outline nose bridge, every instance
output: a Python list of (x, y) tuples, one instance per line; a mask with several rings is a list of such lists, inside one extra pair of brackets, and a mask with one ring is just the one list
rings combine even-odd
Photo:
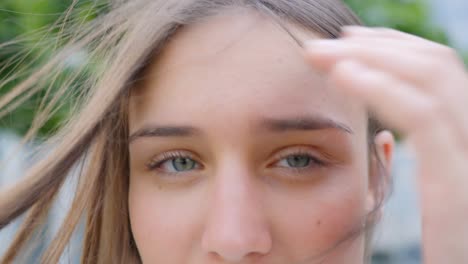
[(213, 192), (213, 201), (212, 214), (213, 220), (221, 219), (225, 225), (240, 226), (247, 224), (250, 222), (256, 222), (260, 220), (261, 209), (259, 203), (260, 203), (253, 177), (246, 169), (232, 168), (237, 166), (230, 166), (218, 174)]
[(262, 209), (261, 194), (256, 178), (244, 163), (238, 159), (226, 159), (218, 168), (216, 174), (213, 178), (213, 187), (211, 191), (211, 205), (208, 214), (202, 241), (202, 245), (205, 250), (210, 253), (214, 253), (225, 259), (232, 261), (238, 261), (248, 255), (257, 254), (265, 254), (270, 250), (271, 244), (271, 239), (266, 218)]

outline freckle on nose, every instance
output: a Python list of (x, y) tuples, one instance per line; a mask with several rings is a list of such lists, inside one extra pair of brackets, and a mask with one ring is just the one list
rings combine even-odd
[(316, 226), (320, 226), (321, 224), (321, 220), (318, 220), (316, 224), (318, 225)]

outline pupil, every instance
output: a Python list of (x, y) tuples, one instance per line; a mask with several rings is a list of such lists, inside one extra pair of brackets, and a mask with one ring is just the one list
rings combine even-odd
[(305, 167), (309, 165), (310, 161), (310, 157), (306, 156), (307, 155), (304, 155), (300, 156), (292, 156), (288, 158), (287, 159), (288, 165), (292, 167)]

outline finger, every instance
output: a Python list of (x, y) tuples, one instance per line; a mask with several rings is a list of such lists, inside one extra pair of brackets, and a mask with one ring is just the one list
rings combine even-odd
[(447, 119), (451, 119), (454, 124), (457, 124), (459, 133), (458, 137), (466, 147), (468, 152), (468, 102), (468, 78), (463, 68), (449, 61), (445, 63), (437, 58), (431, 58), (417, 54), (412, 50), (414, 47), (402, 42), (389, 43), (387, 44), (381, 41), (381, 39), (375, 39), (371, 45), (363, 41), (314, 41), (307, 44), (307, 49), (306, 56), (315, 66), (326, 72), (332, 70), (337, 63), (344, 60), (354, 60), (373, 68), (386, 72), (397, 77), (404, 81), (411, 82), (415, 88), (419, 88), (424, 92), (440, 98), (441, 102), (445, 102), (445, 106), (441, 107)]
[[(427, 41), (423, 44), (412, 41), (402, 41), (395, 39), (388, 39), (364, 37), (358, 38), (349, 38), (334, 40), (314, 40), (305, 42), (304, 46), (306, 58), (321, 70), (326, 71), (332, 68), (339, 60), (348, 59), (360, 61), (370, 66), (378, 68), (396, 75), (406, 80), (422, 84), (434, 84), (434, 79), (441, 80), (445, 80), (448, 76), (466, 77), (467, 73), (460, 56), (451, 48), (441, 45), (435, 46), (431, 42)], [(468, 88), (456, 91), (462, 93), (468, 97)], [(429, 85), (426, 87), (436, 87), (433, 85)], [(439, 78), (443, 76), (446, 78)]]
[(350, 26), (346, 26), (342, 28), (342, 37), (361, 36), (365, 36), (376, 37), (396, 39), (422, 43), (435, 43), (420, 37), (390, 28), (376, 27), (351, 26)]
[(432, 127), (435, 116), (429, 116), (430, 113), (435, 112), (439, 113), (432, 99), (408, 83), (400, 80), (384, 72), (370, 68), (359, 62), (350, 60), (346, 60), (338, 64), (330, 73), (330, 81), (333, 86), (338, 87), (342, 90), (361, 100), (375, 112), (382, 121), (406, 134), (414, 133), (419, 130)]
[(439, 43), (414, 35), (393, 29), (389, 28), (378, 27), (370, 28), (372, 27), (352, 26), (346, 26), (342, 28), (342, 33), (343, 39), (356, 38), (380, 39), (389, 43), (393, 40), (394, 41), (400, 41), (415, 45), (420, 51), (425, 52), (429, 49), (430, 53), (426, 53), (426, 55), (438, 55), (448, 57), (454, 57), (459, 61), (457, 62), (462, 62), (459, 57), (453, 49), (443, 44)]
[[(442, 100), (446, 102), (447, 108), (446, 116), (448, 120), (451, 120), (458, 128), (456, 137), (459, 141), (459, 142), (463, 147), (466, 153), (468, 154), (468, 76), (463, 76), (466, 78), (455, 79), (451, 80), (447, 80), (446, 83), (441, 83), (440, 85), (441, 89), (437, 89), (437, 96)], [(458, 86), (461, 88), (461, 93), (456, 90), (451, 88)]]
[[(437, 52), (438, 47), (429, 42), (425, 43), (421, 43), (409, 40), (393, 38), (375, 37), (370, 35), (368, 36), (354, 36), (346, 37), (339, 39), (332, 39), (335, 40), (340, 40), (348, 43), (355, 44), (360, 46), (379, 47), (390, 47), (395, 50), (399, 50), (408, 51), (421, 55), (428, 56), (428, 52), (434, 52), (435, 48)], [(429, 55), (434, 55), (433, 53)]]
[[(468, 202), (466, 192), (467, 177), (466, 156), (457, 149), (457, 145), (450, 141), (453, 137), (450, 129), (443, 122), (430, 130), (422, 130), (427, 132), (414, 137), (412, 141), (416, 142), (416, 147), (419, 151), (421, 172), (421, 182), (420, 189), (422, 193), (422, 209), (424, 224), (425, 250), (424, 254), (426, 259), (430, 259), (436, 262), (466, 262), (468, 257), (465, 250), (468, 243), (468, 230), (465, 223)], [(456, 116), (460, 117), (468, 110), (453, 98), (445, 102), (455, 103), (460, 109)], [(454, 78), (452, 85), (459, 85), (468, 82)], [(452, 93), (451, 94), (460, 98), (460, 94)], [(441, 204), (442, 199), (449, 202)], [(468, 134), (464, 134), (465, 139), (468, 138)]]
[[(391, 127), (393, 127), (412, 139), (421, 155), (428, 155), (445, 153), (445, 157), (449, 157), (454, 151), (453, 146), (459, 146), (458, 142), (455, 137), (457, 129), (453, 123), (448, 121), (442, 113), (436, 99), (426, 95), (411, 85), (383, 72), (369, 68), (364, 65), (354, 61), (346, 61), (339, 63), (330, 75), (330, 81), (333, 86), (338, 88), (355, 98), (362, 101), (366, 105), (376, 114), (378, 118)], [(425, 158), (433, 160), (429, 156)], [(460, 152), (458, 148), (456, 152)]]
[[(446, 253), (451, 252), (454, 257), (450, 257), (453, 263), (466, 259), (467, 255), (463, 250), (468, 242), (467, 236), (468, 232), (465, 222), (468, 203), (466, 192), (466, 184), (468, 184), (466, 160), (468, 156), (463, 154), (453, 140), (453, 131), (449, 124), (442, 118), (438, 116), (437, 104), (433, 100), (416, 88), (386, 73), (367, 67), (359, 62), (343, 61), (338, 64), (330, 74), (332, 84), (339, 87), (344, 91), (361, 100), (376, 112), (378, 117), (405, 133), (416, 151), (420, 167), (419, 183), (421, 192), (422, 213), (424, 220), (425, 256), (431, 259), (441, 260), (446, 259)], [(449, 221), (449, 228), (441, 224)], [(445, 200), (450, 202), (443, 204), (439, 202)]]
[(391, 73), (409, 81), (422, 83), (426, 81), (428, 77), (427, 71), (435, 71), (435, 67), (439, 68), (439, 65), (433, 67), (432, 63), (424, 56), (417, 56), (410, 46), (404, 43), (393, 43), (389, 45), (382, 43), (375, 45), (364, 41), (360, 42), (355, 41), (335, 40), (315, 40), (305, 43), (306, 54), (306, 58), (319, 69), (326, 72), (330, 71), (336, 63), (345, 60), (349, 60), (358, 61), (372, 67)]

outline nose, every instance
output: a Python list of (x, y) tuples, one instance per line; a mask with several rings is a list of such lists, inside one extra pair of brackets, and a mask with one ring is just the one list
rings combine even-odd
[(255, 183), (254, 179), (245, 172), (237, 172), (237, 174), (234, 169), (229, 172), (225, 173), (216, 178), (212, 192), (211, 201), (211, 206), (203, 233), (202, 242), (203, 249), (210, 254), (229, 263), (234, 263), (249, 259), (255, 259), (268, 253), (271, 249), (272, 245), (272, 241), (268, 225), (264, 214), (261, 207), (259, 186)]

